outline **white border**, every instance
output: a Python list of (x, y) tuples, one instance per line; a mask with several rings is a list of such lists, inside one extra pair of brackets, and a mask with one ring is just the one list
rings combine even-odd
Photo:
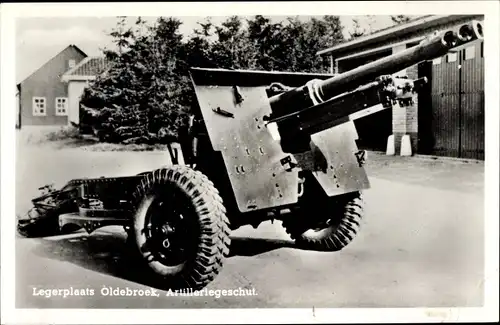
[[(495, 1), (467, 1), (390, 2), (256, 2), (176, 3), (88, 3), (1, 4), (1, 11), (1, 140), (1, 214), (2, 218), (1, 237), (1, 258), (2, 272), (1, 283), (2, 323), (10, 324), (19, 323), (80, 323), (84, 320), (89, 323), (195, 323), (290, 322), (300, 323), (323, 322), (377, 322), (498, 321), (498, 260), (498, 246), (499, 212), (498, 208), (499, 116), (499, 3)], [(15, 49), (14, 34), (16, 17), (93, 16), (159, 16), (203, 16), (248, 15), (262, 14), (267, 15), (323, 15), (329, 13), (336, 15), (445, 14), (485, 14), (485, 58), (486, 62), (485, 77), (486, 132), (485, 187), (486, 219), (485, 292), (486, 298), (484, 308), (404, 309), (319, 309), (314, 311), (310, 309), (233, 309), (173, 310), (67, 310), (15, 310), (14, 252), (13, 248), (15, 223), (14, 213), (15, 191), (15, 108)]]

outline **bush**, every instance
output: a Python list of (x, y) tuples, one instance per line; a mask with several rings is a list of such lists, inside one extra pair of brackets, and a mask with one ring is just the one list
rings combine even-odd
[(70, 139), (81, 139), (81, 136), (78, 128), (73, 126), (64, 126), (66, 127), (61, 127), (61, 129), (47, 133), (46, 137), (46, 140), (51, 141), (58, 141)]

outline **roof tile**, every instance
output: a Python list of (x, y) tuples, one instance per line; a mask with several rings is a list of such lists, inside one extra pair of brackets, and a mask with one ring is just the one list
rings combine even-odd
[(67, 74), (69, 76), (95, 76), (103, 72), (110, 66), (110, 62), (103, 57), (93, 57), (86, 60), (80, 65), (76, 67), (73, 71), (68, 71)]

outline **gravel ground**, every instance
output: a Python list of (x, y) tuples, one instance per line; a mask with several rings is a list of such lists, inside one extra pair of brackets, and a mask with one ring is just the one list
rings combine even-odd
[[(129, 262), (123, 243), (123, 232), (112, 227), (104, 228), (89, 236), (83, 233), (42, 239), (16, 238), (16, 305), (21, 308), (174, 308), (331, 307), (428, 307), (481, 306), (483, 302), (483, 191), (484, 163), (461, 163), (385, 156), (370, 152), (367, 168), (372, 186), (365, 194), (367, 206), (365, 219), (361, 233), (345, 250), (335, 253), (312, 252), (298, 249), (282, 229), (280, 222), (266, 222), (256, 229), (247, 226), (234, 231), (231, 253), (218, 277), (209, 285), (208, 289), (255, 288), (257, 295), (242, 297), (167, 297), (164, 292), (157, 298), (106, 297), (98, 294), (103, 286), (138, 288), (150, 288), (152, 284)], [(168, 154), (160, 152), (90, 152), (80, 148), (61, 150), (24, 146), (18, 151), (16, 198), (16, 208), (19, 213), (28, 208), (30, 198), (36, 194), (38, 186), (51, 182), (62, 184), (70, 179), (79, 177), (116, 176), (136, 173), (168, 164)], [(33, 288), (93, 288), (96, 296), (81, 296), (46, 298), (34, 295)]]

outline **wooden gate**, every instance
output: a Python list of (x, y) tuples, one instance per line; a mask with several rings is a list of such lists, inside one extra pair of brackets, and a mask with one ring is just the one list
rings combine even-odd
[(435, 60), (432, 66), (431, 93), (432, 121), (431, 126), (433, 141), (431, 152), (435, 155), (477, 159), (484, 160), (484, 65), (483, 42), (478, 42), (465, 48)]

